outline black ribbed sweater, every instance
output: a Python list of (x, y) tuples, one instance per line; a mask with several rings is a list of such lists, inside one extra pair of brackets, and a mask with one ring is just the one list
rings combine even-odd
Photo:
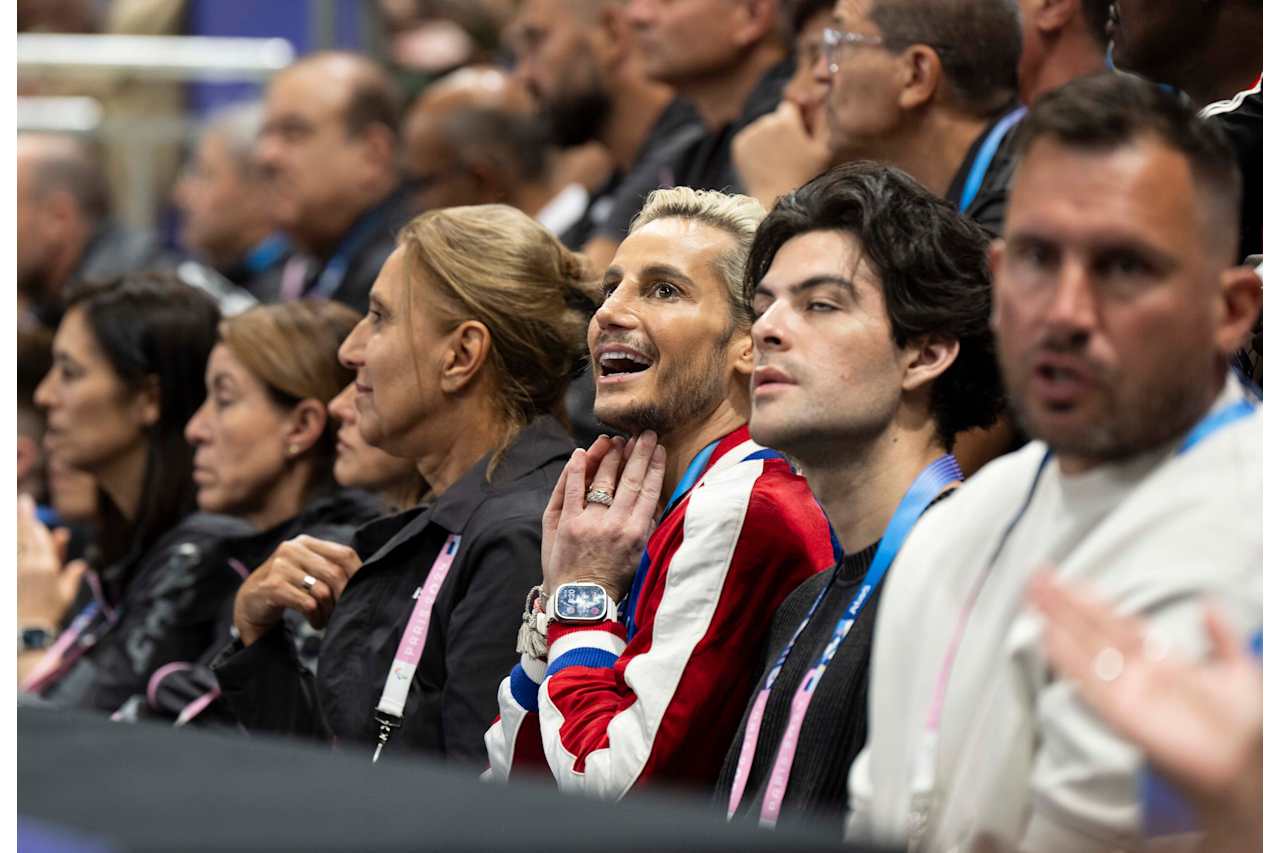
[[(865, 603), (860, 615), (820, 681), (801, 729), (795, 757), (778, 823), (797, 821), (812, 823), (815, 816), (832, 818), (832, 831), (840, 831), (837, 821), (846, 809), (848, 771), (867, 738), (866, 708), (869, 687), (870, 649), (882, 583)], [(752, 701), (762, 688), (768, 672), (818, 596), (836, 574), (832, 588), (797, 641), (775, 683), (766, 706), (752, 767), (735, 820), (758, 821), (764, 792), (779, 742), (786, 727), (792, 698), (804, 674), (817, 662), (837, 623), (857, 593), (873, 559), (878, 542), (801, 584), (783, 603), (772, 622), (767, 656), (763, 663)], [(750, 709), (748, 705), (723, 767), (714, 794), (718, 808), (727, 808)]]

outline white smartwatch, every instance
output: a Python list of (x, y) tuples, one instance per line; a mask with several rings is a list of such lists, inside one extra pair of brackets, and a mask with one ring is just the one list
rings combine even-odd
[(590, 582), (573, 582), (560, 585), (551, 597), (549, 602), (548, 615), (550, 620), (558, 623), (575, 625), (600, 623), (617, 619), (617, 606), (602, 585)]

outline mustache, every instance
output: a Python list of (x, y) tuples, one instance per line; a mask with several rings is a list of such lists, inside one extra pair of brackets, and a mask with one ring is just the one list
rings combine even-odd
[(1100, 362), (1088, 352), (1090, 337), (1086, 334), (1071, 332), (1051, 331), (1045, 333), (1027, 350), (1026, 355), (1033, 359), (1038, 355), (1068, 356), (1081, 363), (1092, 372), (1099, 375), (1104, 375), (1109, 372), (1108, 367)]
[(656, 360), (657, 354), (653, 347), (644, 341), (617, 334), (607, 336), (602, 334), (595, 342), (594, 352), (606, 346), (613, 345), (629, 348), (648, 358)]

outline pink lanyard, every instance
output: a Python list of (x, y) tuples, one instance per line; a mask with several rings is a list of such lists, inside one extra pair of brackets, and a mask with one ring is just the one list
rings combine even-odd
[[(118, 614), (107, 605), (101, 584), (95, 572), (90, 571), (86, 576), (95, 600), (87, 605), (38, 662), (20, 689), (26, 692), (40, 693), (69, 670), (72, 664), (96, 644), (101, 635), (115, 623)], [(107, 625), (95, 636), (82, 636), (100, 610), (107, 618)]]
[(450, 533), (436, 558), (422, 587), (415, 592), (416, 603), (403, 633), (375, 713), (380, 729), (373, 759), (376, 763), (394, 728), (400, 725), (412, 680), (421, 659), (429, 629), (432, 609), (457, 553), (460, 543), (460, 535)]
[[(776, 825), (794, 761), (801, 729), (817, 686), (868, 600), (881, 583), (910, 531), (929, 505), (951, 484), (964, 478), (955, 458), (947, 453), (933, 462), (920, 473), (900, 502), (886, 529), (862, 584), (837, 624), (818, 662), (808, 670), (792, 698), (787, 726), (777, 750), (767, 783), (761, 808), (760, 825), (770, 829)], [(773, 686), (800, 635), (807, 627), (834, 583), (835, 573), (816, 600), (767, 675), (764, 688), (757, 694), (749, 716), (732, 786), (727, 816), (730, 820), (739, 809), (753, 763), (764, 714)]]

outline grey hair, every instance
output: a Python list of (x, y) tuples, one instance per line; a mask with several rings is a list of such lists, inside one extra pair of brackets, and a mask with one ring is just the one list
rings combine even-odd
[(659, 219), (672, 218), (683, 219), (708, 225), (719, 229), (733, 238), (734, 246), (716, 259), (714, 266), (726, 289), (730, 302), (735, 328), (750, 327), (753, 317), (742, 286), (749, 252), (758, 226), (767, 213), (758, 200), (746, 195), (723, 193), (711, 190), (695, 190), (685, 186), (656, 190), (650, 193), (644, 206), (631, 222), (631, 232)]
[(205, 122), (202, 130), (203, 134), (216, 134), (225, 140), (232, 156), (240, 168), (247, 171), (250, 167), (254, 148), (263, 123), (264, 109), (261, 101), (254, 100), (233, 103), (214, 110)]

